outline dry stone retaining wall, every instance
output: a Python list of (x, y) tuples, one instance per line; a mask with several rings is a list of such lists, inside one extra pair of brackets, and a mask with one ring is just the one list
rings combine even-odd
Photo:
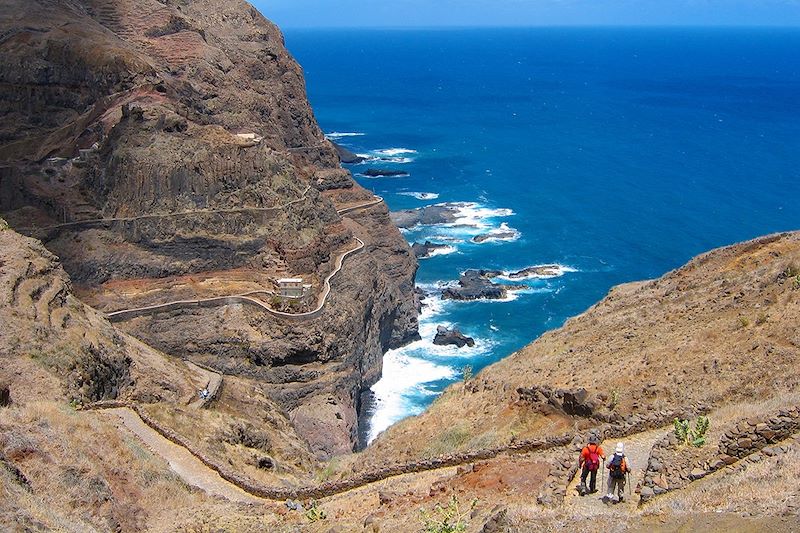
[(641, 491), (641, 502), (643, 503), (659, 495), (682, 488), (694, 481), (747, 457), (762, 451), (768, 455), (778, 453), (770, 445), (783, 441), (800, 431), (800, 408), (794, 407), (787, 409), (782, 409), (771, 415), (742, 420), (732, 425), (724, 432), (717, 445), (707, 445), (701, 448), (683, 446), (672, 432), (656, 443), (651, 454), (645, 474)]
[(671, 422), (676, 417), (692, 417), (708, 411), (711, 407), (702, 403), (697, 403), (684, 408), (670, 411), (664, 410), (644, 415), (631, 415), (617, 423), (603, 424), (571, 439), (569, 445), (553, 458), (550, 473), (537, 499), (540, 504), (550, 506), (563, 502), (570, 482), (578, 472), (578, 457), (590, 434), (597, 434), (601, 440), (624, 437), (629, 435), (663, 427)]

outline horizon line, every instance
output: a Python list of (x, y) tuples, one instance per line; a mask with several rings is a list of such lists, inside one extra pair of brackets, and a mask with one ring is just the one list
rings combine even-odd
[(650, 24), (646, 23), (622, 24), (591, 23), (561, 24), (492, 25), (391, 25), (371, 25), (351, 26), (347, 25), (325, 26), (300, 26), (280, 24), (271, 19), (281, 30), (380, 30), (395, 31), (418, 30), (471, 30), (494, 29), (771, 29), (800, 30), (800, 24), (783, 24), (779, 23), (759, 24), (729, 24), (725, 23), (703, 24)]

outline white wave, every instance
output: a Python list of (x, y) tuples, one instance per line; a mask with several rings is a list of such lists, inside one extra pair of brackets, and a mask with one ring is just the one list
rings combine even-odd
[(383, 149), (374, 150), (373, 153), (383, 156), (392, 157), (402, 155), (410, 154), (414, 154), (419, 153), (415, 150), (406, 148), (389, 148)]
[[(418, 405), (419, 396), (433, 395), (437, 393), (429, 388), (430, 383), (445, 379), (452, 380), (458, 376), (462, 365), (458, 360), (471, 359), (491, 351), (495, 345), (494, 341), (476, 338), (474, 347), (438, 346), (432, 343), (439, 325), (452, 329), (455, 324), (443, 318), (451, 302), (441, 300), (436, 293), (453, 282), (438, 281), (429, 283), (419, 283), (419, 287), (432, 294), (423, 301), (423, 305), (419, 318), (419, 331), (421, 339), (401, 348), (388, 351), (383, 357), (383, 376), (371, 389), (374, 395), (375, 404), (370, 423), (368, 442), (372, 442), (379, 434), (393, 424), (408, 416), (419, 414), (424, 408)], [(453, 364), (442, 364), (428, 360), (432, 358), (440, 360), (454, 360)]]
[(517, 230), (508, 226), (508, 224), (504, 222), (497, 228), (481, 235), (486, 237), (478, 243), (480, 244), (503, 241), (516, 241), (521, 237), (521, 233)]
[(517, 289), (512, 288), (506, 291), (506, 295), (504, 298), (494, 299), (482, 298), (484, 299), (470, 300), (466, 302), (485, 303), (505, 303), (514, 301), (524, 294), (528, 294), (549, 293), (553, 291), (553, 289), (545, 287), (526, 287)]
[(339, 139), (347, 137), (352, 137), (363, 136), (366, 134), (359, 132), (333, 132), (325, 134), (326, 138), (333, 140)]
[(439, 193), (419, 192), (401, 192), (397, 194), (413, 197), (419, 200), (433, 200), (439, 197)]
[(472, 227), (478, 229), (484, 229), (492, 227), (491, 220), (497, 218), (502, 218), (512, 216), (515, 214), (513, 210), (505, 208), (487, 208), (476, 202), (457, 202), (451, 203), (437, 204), (437, 205), (448, 206), (454, 209), (455, 221), (444, 225), (451, 227), (461, 226)]
[(425, 257), (421, 257), (420, 259), (426, 259), (431, 258), (436, 256), (447, 255), (457, 252), (458, 250), (456, 247), (447, 245), (443, 247), (431, 250), (429, 254)]
[(414, 161), (414, 159), (409, 157), (400, 157), (388, 156), (376, 155), (368, 153), (359, 153), (355, 155), (365, 159), (364, 163), (386, 163), (403, 164), (410, 163)]
[(447, 366), (433, 363), (409, 354), (410, 348), (417, 342), (407, 347), (388, 351), (383, 357), (383, 376), (371, 389), (374, 395), (375, 402), (374, 411), (371, 417), (368, 442), (372, 441), (383, 431), (393, 424), (406, 417), (421, 412), (423, 408), (414, 404), (408, 397), (409, 394), (436, 394), (425, 388), (425, 384), (444, 379), (453, 378), (456, 374), (455, 370)]

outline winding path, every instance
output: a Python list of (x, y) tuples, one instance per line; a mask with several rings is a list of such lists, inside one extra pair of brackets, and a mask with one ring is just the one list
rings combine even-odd
[(278, 206), (266, 207), (261, 208), (255, 207), (248, 207), (219, 209), (191, 210), (162, 214), (155, 214), (141, 215), (133, 217), (114, 217), (82, 220), (62, 223), (49, 226), (21, 228), (17, 231), (31, 233), (39, 231), (47, 231), (83, 225), (87, 225), (118, 222), (133, 222), (141, 220), (165, 218), (170, 218), (200, 214), (228, 214), (252, 212), (270, 212), (283, 210), (297, 203), (304, 201), (311, 187), (310, 184), (303, 192), (300, 197), (285, 203)]
[[(376, 470), (362, 472), (349, 478), (298, 487), (273, 487), (265, 486), (231, 470), (227, 464), (218, 462), (193, 449), (193, 444), (171, 430), (164, 428), (136, 405), (122, 402), (103, 402), (86, 407), (92, 409), (110, 411), (121, 419), (127, 428), (142, 439), (153, 452), (165, 459), (173, 470), (189, 484), (200, 487), (211, 494), (221, 495), (234, 501), (282, 501), (288, 499), (320, 499), (343, 493), (397, 476), (438, 470), (481, 461), (489, 461), (503, 454), (514, 454), (536, 452), (570, 445), (574, 435), (570, 433), (562, 436), (518, 442), (497, 447), (427, 459), (396, 463)], [(653, 443), (670, 429), (666, 424), (662, 429), (641, 432), (634, 431), (624, 438), (634, 467), (641, 474), (650, 452)], [(595, 497), (568, 498), (565, 502), (565, 508), (587, 515), (635, 511), (635, 498), (629, 498), (625, 505), (605, 506)], [(631, 491), (639, 479), (634, 476)]]
[(185, 448), (166, 439), (148, 425), (132, 410), (126, 407), (120, 407), (104, 410), (118, 418), (120, 423), (117, 428), (123, 427), (140, 439), (153, 453), (164, 459), (172, 470), (188, 484), (197, 487), (211, 495), (222, 497), (235, 502), (246, 503), (260, 503), (264, 500), (248, 493), (232, 483), (223, 479), (219, 474), (202, 463), (198, 458)]
[[(342, 253), (335, 261), (335, 266), (325, 279), (323, 283), (323, 289), (318, 297), (317, 306), (311, 311), (300, 313), (287, 313), (273, 309), (263, 302), (253, 297), (260, 294), (273, 295), (273, 291), (261, 290), (248, 292), (240, 294), (200, 299), (174, 301), (148, 306), (120, 310), (107, 313), (107, 317), (113, 322), (118, 322), (149, 314), (189, 307), (210, 307), (233, 304), (244, 304), (257, 306), (262, 310), (275, 317), (285, 319), (303, 321), (318, 317), (321, 313), (331, 292), (331, 279), (341, 271), (345, 259), (349, 256), (360, 251), (365, 247), (365, 243), (356, 236), (357, 245), (353, 248)], [(337, 210), (339, 216), (380, 204), (384, 201), (382, 197), (376, 196), (375, 198), (366, 202)]]

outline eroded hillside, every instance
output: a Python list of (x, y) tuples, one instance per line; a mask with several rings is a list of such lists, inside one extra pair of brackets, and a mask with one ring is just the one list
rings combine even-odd
[[(357, 184), (342, 170), (334, 147), (323, 137), (307, 102), (301, 69), (286, 51), (280, 31), (245, 1), (7, 1), (0, 15), (0, 114), (0, 212), (14, 229), (42, 240), (46, 248), (60, 257), (75, 286), (75, 293), (85, 302), (106, 313), (169, 303), (247, 294), (256, 303), (178, 307), (120, 318), (117, 326), (162, 351), (267, 385), (267, 395), (291, 413), (294, 425), (320, 456), (346, 452), (356, 445), (358, 394), (380, 376), (382, 352), (415, 337), (417, 325), (413, 282), (416, 264), (405, 241), (389, 220), (385, 206)], [(359, 251), (333, 280), (330, 294), (313, 319), (299, 320), (268, 313), (264, 307), (291, 314), (314, 311), (339, 260), (356, 247)], [(289, 301), (276, 296), (275, 279), (300, 277), (307, 288), (304, 298)]]

